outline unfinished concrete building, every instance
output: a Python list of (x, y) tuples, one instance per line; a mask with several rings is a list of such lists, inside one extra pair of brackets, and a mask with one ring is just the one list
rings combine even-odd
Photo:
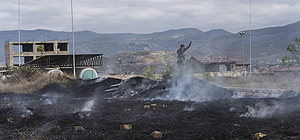
[(19, 42), (13, 42), (9, 41), (5, 43), (5, 58), (6, 66), (10, 67), (19, 64), (14, 64), (14, 57), (17, 61), (18, 59), (19, 55), (21, 59), (21, 63), (26, 63), (37, 58), (47, 55), (68, 55), (69, 53), (69, 41), (32, 41), (20, 42), (20, 55), (19, 52)]

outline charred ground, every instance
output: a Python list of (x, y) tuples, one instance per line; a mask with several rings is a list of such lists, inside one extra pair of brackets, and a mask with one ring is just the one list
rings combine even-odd
[[(74, 81), (66, 85), (53, 84), (45, 86), (42, 90), (32, 94), (24, 94), (6, 93), (0, 95), (1, 107), (1, 113), (0, 118), (1, 126), (0, 133), (2, 139), (139, 139), (154, 139), (150, 134), (154, 131), (160, 131), (163, 135), (162, 139), (223, 139), (253, 139), (254, 134), (259, 133), (267, 134), (263, 139), (299, 139), (300, 113), (299, 108), (300, 97), (286, 98), (232, 98), (233, 93), (228, 90), (197, 79), (191, 79), (187, 84), (183, 84), (175, 79), (171, 79), (163, 81), (155, 81), (139, 77), (135, 77), (124, 81), (117, 79), (108, 78), (89, 81)], [(121, 125), (131, 124), (133, 128), (129, 130), (120, 128)], [(183, 89), (179, 94), (173, 92)], [(252, 110), (244, 108), (247, 106), (252, 107)]]

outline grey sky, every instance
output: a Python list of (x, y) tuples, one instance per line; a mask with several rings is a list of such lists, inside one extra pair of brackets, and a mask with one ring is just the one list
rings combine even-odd
[[(73, 0), (74, 10), (74, 27), (75, 31), (90, 30), (99, 33), (148, 33), (164, 31), (172, 29), (189, 28), (197, 28), (203, 31), (208, 31), (212, 29), (224, 29), (230, 32), (236, 33), (240, 31), (249, 29), (249, 18), (250, 0), (184, 0), (108, 0), (104, 1), (96, 0)], [(20, 27), (22, 30), (45, 29), (59, 31), (71, 31), (71, 0), (21, 0), (21, 10)], [(300, 20), (300, 0), (252, 0), (252, 29), (258, 29), (267, 27), (282, 26), (293, 23)], [(1, 0), (0, 9), (0, 31), (11, 30), (18, 30), (18, 0)]]

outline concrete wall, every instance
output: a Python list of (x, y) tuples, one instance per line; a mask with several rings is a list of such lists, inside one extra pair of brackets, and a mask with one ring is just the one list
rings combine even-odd
[(219, 72), (226, 72), (227, 70), (227, 68), (225, 64), (220, 64), (219, 67)]

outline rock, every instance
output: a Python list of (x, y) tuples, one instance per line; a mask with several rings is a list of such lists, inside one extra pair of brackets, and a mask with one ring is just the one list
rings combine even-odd
[(125, 125), (121, 125), (120, 128), (121, 130), (125, 130), (123, 129), (128, 130), (132, 130), (132, 124), (123, 124)]
[(85, 129), (81, 126), (74, 126), (74, 131), (85, 131)]
[(155, 131), (151, 133), (151, 136), (156, 139), (161, 139), (163, 136), (161, 132), (159, 131)]
[(150, 107), (150, 105), (144, 105), (144, 109), (149, 109)]
[(267, 134), (257, 133), (253, 135), (253, 139), (255, 140), (259, 140), (259, 139), (264, 137), (268, 135)]
[(14, 118), (10, 117), (8, 119), (7, 117), (7, 122), (12, 123), (13, 123), (13, 119)]
[(136, 100), (136, 103), (141, 102), (143, 102), (143, 100)]
[(151, 104), (152, 107), (156, 107), (158, 105), (156, 104)]

